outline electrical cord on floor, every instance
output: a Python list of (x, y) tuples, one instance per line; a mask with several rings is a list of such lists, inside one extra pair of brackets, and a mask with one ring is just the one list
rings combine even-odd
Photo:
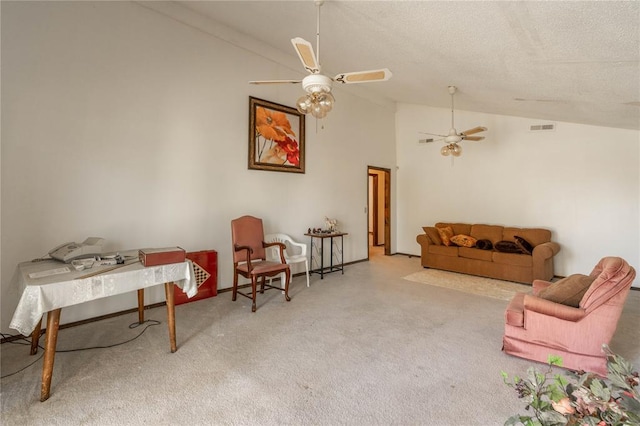
[[(147, 324), (145, 328), (137, 335), (134, 337), (125, 341), (109, 345), (101, 346), (97, 346), (81, 348), (61, 350), (56, 350), (55, 353), (61, 353), (74, 352), (95, 349), (105, 349), (123, 345), (137, 339), (150, 327), (160, 325), (161, 321), (151, 320), (146, 320), (142, 323), (136, 322), (129, 325), (129, 329), (133, 329), (139, 327), (140, 325)], [(26, 366), (14, 372), (0, 376), (0, 380), (23, 371), (37, 362), (44, 356), (44, 352), (38, 358)], [(17, 341), (10, 342), (8, 343), (30, 346), (31, 342), (28, 338), (22, 337)], [(1, 333), (2, 338), (15, 337), (15, 336), (8, 335)], [(45, 348), (38, 343), (38, 347), (44, 351)], [(39, 336), (41, 337), (47, 332), (46, 331)]]

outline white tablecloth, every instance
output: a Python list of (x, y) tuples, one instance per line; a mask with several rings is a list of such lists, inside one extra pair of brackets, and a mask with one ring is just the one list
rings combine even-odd
[[(10, 324), (10, 328), (14, 329), (26, 336), (32, 332), (45, 313), (56, 309), (70, 306), (93, 300), (129, 292), (148, 287), (173, 281), (191, 298), (198, 292), (191, 261), (179, 263), (147, 267), (138, 262), (127, 265), (97, 266), (77, 272), (70, 264), (66, 265), (57, 261), (49, 260), (37, 262), (25, 262), (18, 265), (17, 278), (18, 290), (22, 295)], [(40, 278), (29, 278), (30, 273), (48, 271), (66, 266), (71, 270), (71, 272), (47, 276)], [(106, 272), (87, 277), (102, 270)], [(112, 270), (116, 266), (122, 266)]]

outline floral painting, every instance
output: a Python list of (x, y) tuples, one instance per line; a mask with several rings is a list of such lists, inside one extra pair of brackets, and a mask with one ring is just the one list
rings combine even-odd
[(256, 98), (250, 97), (249, 150), (249, 169), (302, 173), (305, 173), (304, 162), (304, 145), (305, 127), (304, 115), (293, 108)]

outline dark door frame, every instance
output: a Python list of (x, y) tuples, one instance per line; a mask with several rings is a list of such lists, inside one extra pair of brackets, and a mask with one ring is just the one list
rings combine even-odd
[[(385, 255), (391, 255), (391, 169), (374, 166), (367, 166), (367, 208), (369, 205), (369, 177), (370, 171), (374, 170), (382, 173), (384, 178), (383, 180), (384, 190), (384, 251)], [(367, 227), (366, 231), (367, 239), (367, 259), (368, 257), (368, 248), (369, 216), (367, 213)], [(375, 193), (374, 198), (378, 198), (377, 193)]]
[(376, 247), (379, 243), (379, 228), (378, 209), (379, 207), (378, 202), (379, 184), (378, 182), (379, 174), (369, 173), (369, 176), (373, 178), (372, 185), (372, 189), (371, 187), (368, 194), (373, 194), (373, 200), (370, 200), (372, 205), (372, 211), (370, 217), (372, 217), (373, 225), (369, 224), (373, 231), (372, 240), (373, 238), (372, 244)]

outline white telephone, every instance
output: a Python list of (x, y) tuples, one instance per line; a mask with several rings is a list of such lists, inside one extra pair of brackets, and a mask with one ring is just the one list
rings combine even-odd
[(103, 250), (102, 244), (106, 241), (103, 238), (95, 237), (88, 238), (82, 243), (69, 242), (56, 247), (49, 251), (49, 254), (51, 258), (68, 263), (75, 259), (91, 257), (102, 254)]

